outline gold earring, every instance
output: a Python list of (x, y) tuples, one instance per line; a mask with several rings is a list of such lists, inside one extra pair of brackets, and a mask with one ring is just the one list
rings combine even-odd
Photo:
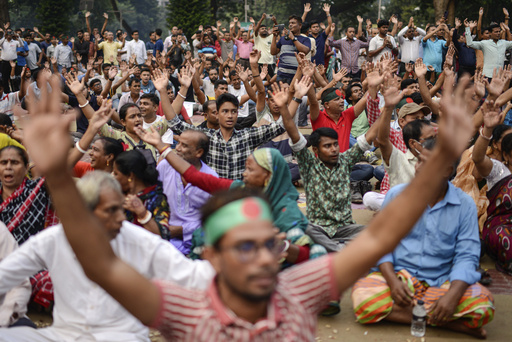
[(132, 182), (132, 179), (130, 178), (129, 177), (128, 182)]
[(106, 166), (109, 166), (109, 161), (107, 160)]

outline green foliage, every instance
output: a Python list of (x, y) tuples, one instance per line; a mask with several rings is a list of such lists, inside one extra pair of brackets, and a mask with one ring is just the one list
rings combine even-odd
[(40, 0), (36, 12), (36, 18), (40, 20), (40, 28), (42, 32), (51, 32), (56, 34), (67, 33), (70, 26), (69, 17), (73, 6), (73, 2), (68, 0)]
[(210, 0), (171, 0), (167, 6), (168, 11), (167, 18), (168, 27), (171, 28), (177, 26), (183, 29), (184, 34), (188, 37), (192, 36), (200, 25), (204, 25), (213, 24), (213, 20), (210, 11)]
[(417, 27), (425, 28), (428, 23), (435, 23), (434, 14), (434, 8), (433, 1), (413, 0), (391, 0), (391, 2), (386, 6), (383, 12), (383, 19), (389, 19), (393, 13), (398, 16), (399, 21), (403, 22), (404, 27), (407, 25), (410, 17), (414, 17), (414, 22)]

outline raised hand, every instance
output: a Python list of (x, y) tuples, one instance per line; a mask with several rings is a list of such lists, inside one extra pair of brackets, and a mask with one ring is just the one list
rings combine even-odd
[(242, 82), (246, 82), (247, 81), (249, 76), (248, 69), (243, 70), (245, 69), (239, 64), (236, 67), (236, 72), (237, 74), (240, 78)]
[(89, 18), (91, 14), (90, 11), (87, 11), (85, 14), (85, 18)]
[(378, 67), (374, 68), (371, 69), (374, 71), (371, 71), (367, 72), (366, 80), (368, 84), (369, 87), (373, 88), (377, 87), (381, 84), (383, 83), (386, 73), (380, 73)]
[(217, 27), (221, 27), (222, 25), (222, 23), (219, 19), (217, 22)]
[(22, 115), (24, 130), (24, 144), (30, 152), (32, 159), (37, 166), (39, 171), (45, 176), (62, 174), (62, 170), (67, 170), (67, 164), (69, 149), (69, 144), (62, 143), (69, 140), (69, 124), (76, 119), (74, 114), (66, 114), (62, 115), (61, 96), (61, 83), (60, 76), (56, 75), (51, 76), (50, 81), (50, 85), (53, 91), (49, 93), (45, 76), (40, 74), (38, 80), (41, 85), (39, 100), (35, 95), (32, 88), (29, 86), (26, 102), (29, 115)]
[(345, 77), (348, 73), (348, 70), (346, 68), (342, 67), (343, 68), (340, 68), (339, 72), (333, 75), (333, 80), (337, 81), (335, 82), (340, 82), (344, 76)]
[(483, 16), (484, 12), (484, 8), (482, 7), (480, 7), (479, 12), (479, 16)]
[(496, 105), (494, 101), (490, 100), (486, 100), (481, 108), (483, 117), (484, 126), (489, 129), (493, 129), (502, 122), (505, 113), (501, 113), (500, 108)]
[(456, 17), (455, 20), (455, 26), (457, 30), (462, 24), (459, 18)]
[(258, 62), (261, 57), (261, 51), (256, 50), (258, 49), (253, 49), (250, 54), (250, 59), (249, 57), (250, 64), (258, 64)]
[(233, 20), (233, 22), (238, 23), (238, 17), (234, 17)]
[(37, 33), (39, 32), (38, 28), (37, 27), (33, 27), (33, 31)]
[(107, 20), (109, 19), (109, 17), (107, 13), (103, 13), (103, 17)]
[(255, 20), (251, 17), (249, 18), (249, 22), (253, 24), (254, 25), (255, 24)]
[(361, 16), (357, 15), (357, 20), (359, 23), (363, 23), (363, 19), (364, 20)]
[(485, 88), (484, 77), (482, 73), (482, 71), (476, 71), (474, 78), (474, 86), (476, 95), (481, 99), (482, 98), (485, 96)]
[(326, 3), (324, 3), (323, 6), (323, 8), (322, 8), (325, 13), (327, 14), (331, 11), (330, 10), (331, 5)]
[(92, 117), (89, 121), (89, 126), (91, 126), (95, 131), (99, 130), (102, 126), (108, 122), (115, 111), (112, 107), (112, 100), (107, 100), (109, 101), (103, 101), (99, 109), (94, 113)]
[(302, 72), (304, 76), (307, 76), (311, 78), (313, 77), (315, 70), (315, 65), (309, 60), (303, 60), (302, 67)]
[(294, 97), (298, 98), (302, 98), (305, 94), (306, 95), (310, 88), (313, 83), (311, 77), (307, 76), (303, 76), (300, 81), (296, 80), (294, 85), (295, 91)]
[(396, 16), (394, 15), (392, 15), (392, 18), (391, 16), (390, 20), (395, 26), (398, 22), (398, 20)]
[(279, 84), (276, 82), (271, 85), (272, 91), (272, 97), (278, 107), (282, 107), (287, 106), (288, 102), (288, 85), (281, 82), (279, 82)]
[(268, 68), (267, 64), (264, 64), (262, 67), (261, 71), (260, 72), (260, 78), (263, 80), (265, 80), (268, 74)]
[(109, 71), (108, 76), (109, 79), (111, 79), (115, 78), (118, 73), (118, 71), (117, 67), (113, 66), (112, 66)]
[(51, 61), (52, 65), (56, 65), (57, 63), (57, 59), (55, 57), (51, 57)]
[(478, 25), (477, 21), (472, 21), (468, 24), (470, 25), (470, 29), (472, 30), (478, 26)]
[(505, 16), (505, 17), (509, 17), (509, 13), (507, 9), (505, 8), (503, 8), (503, 12)]
[(387, 74), (384, 78), (384, 85), (382, 89), (382, 94), (384, 97), (385, 102), (385, 106), (391, 108), (395, 108), (396, 106), (404, 96), (403, 92), (400, 92), (398, 88), (391, 75)]
[(82, 93), (83, 90), (85, 86), (84, 84), (85, 80), (83, 77), (81, 81), (80, 80), (79, 82), (75, 74), (69, 73), (68, 73), (65, 78), (66, 79), (66, 83), (72, 92), (76, 95)]
[(129, 211), (133, 213), (139, 217), (144, 217), (146, 214), (147, 210), (141, 200), (134, 194), (130, 194), (126, 196), (123, 206), (124, 209)]
[(187, 88), (190, 87), (192, 80), (193, 74), (189, 67), (187, 66), (180, 70), (180, 72), (178, 75), (178, 79), (181, 85)]
[(13, 60), (9, 61), (11, 68), (15, 68), (16, 66), (16, 60)]
[(442, 151), (454, 159), (458, 158), (463, 151), (467, 148), (469, 140), (473, 134), (473, 125), (472, 118), (478, 104), (473, 101), (466, 101), (465, 90), (469, 83), (469, 76), (464, 76), (459, 79), (457, 86), (454, 91), (452, 86), (455, 82), (455, 75), (445, 76), (445, 81), (443, 87), (443, 96), (440, 103), (440, 109), (442, 113), (437, 138), (437, 142), (440, 146)]
[(71, 43), (74, 43), (75, 39), (74, 37), (71, 37), (70, 40)]
[(147, 130), (144, 130), (140, 127), (135, 127), (135, 132), (139, 137), (140, 139), (149, 144), (161, 150), (165, 145), (162, 141), (161, 139), (161, 135), (154, 128), (150, 126)]
[(311, 5), (310, 3), (306, 3), (304, 6), (304, 13), (309, 13), (311, 10)]
[(484, 80), (485, 84), (490, 96), (497, 98), (502, 92), (505, 85), (507, 79), (507, 75), (506, 74), (502, 68), (499, 68), (499, 70), (494, 69), (493, 73), (493, 77), (490, 84), (485, 78)]

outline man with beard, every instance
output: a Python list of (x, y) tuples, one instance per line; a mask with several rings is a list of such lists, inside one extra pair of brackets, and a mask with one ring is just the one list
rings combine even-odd
[(363, 36), (359, 36), (357, 40), (355, 37), (355, 27), (349, 26), (346, 30), (346, 37), (338, 40), (334, 41), (332, 37), (329, 38), (328, 43), (330, 46), (335, 48), (339, 50), (342, 57), (341, 62), (341, 66), (346, 68), (348, 72), (347, 76), (354, 78), (361, 78), (361, 70), (358, 63), (359, 52), (361, 48), (368, 48), (369, 44), (359, 39)]
[[(324, 3), (322, 9), (326, 14), (328, 21), (325, 31), (321, 30), (319, 22), (316, 20), (310, 21), (310, 28), (311, 32), (310, 37), (315, 38), (316, 48), (316, 53), (311, 59), (315, 64), (320, 65), (324, 65), (325, 61), (325, 44), (328, 37), (332, 28), (332, 19), (330, 13), (330, 5), (325, 3)], [(302, 21), (305, 22), (306, 18), (308, 12), (311, 11), (311, 7), (308, 2), (304, 7), (304, 12), (302, 17)]]
[[(163, 190), (168, 200), (170, 212), (169, 225), (171, 236), (170, 242), (183, 254), (188, 255), (192, 244), (192, 235), (195, 230), (201, 227), (201, 216), (200, 209), (210, 197), (210, 194), (186, 182), (178, 172), (172, 168), (168, 161), (164, 158), (158, 165), (159, 179), (162, 182)], [(195, 130), (186, 130), (180, 136), (179, 142), (175, 149), (177, 155), (181, 157), (195, 167), (198, 171), (218, 177), (217, 173), (208, 166), (205, 162), (209, 147), (209, 138), (202, 132)]]
[(87, 32), (87, 40), (83, 30), (79, 30), (78, 32), (77, 30), (77, 40), (75, 40), (74, 45), (75, 54), (81, 56), (81, 63), (85, 66), (86, 66), (89, 59), (90, 46), (91, 44), (90, 40), (90, 36)]
[[(268, 29), (266, 25), (262, 24), (263, 20), (268, 17), (264, 12), (261, 18), (256, 25), (254, 29), (254, 50), (257, 50), (261, 52), (261, 56), (258, 62), (259, 66), (259, 70), (261, 70), (261, 67), (266, 64), (268, 67), (268, 76), (273, 77), (275, 73), (275, 65), (274, 58), (270, 52), (270, 48), (272, 41), (272, 35), (269, 34)], [(277, 21), (275, 16), (270, 15), (270, 19), (273, 20), (274, 24), (277, 25)]]

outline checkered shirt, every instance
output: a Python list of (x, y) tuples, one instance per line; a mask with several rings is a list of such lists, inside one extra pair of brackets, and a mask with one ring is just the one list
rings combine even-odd
[(269, 125), (257, 127), (252, 127), (240, 130), (234, 130), (229, 140), (225, 141), (220, 129), (218, 130), (197, 127), (186, 123), (175, 117), (168, 121), (169, 126), (175, 134), (179, 135), (184, 131), (188, 129), (199, 130), (203, 132), (210, 138), (209, 151), (207, 158), (207, 164), (222, 178), (237, 180), (242, 179), (242, 173), (244, 172), (246, 159), (253, 152), (255, 148), (284, 133), (285, 131), (281, 123), (274, 122)]

